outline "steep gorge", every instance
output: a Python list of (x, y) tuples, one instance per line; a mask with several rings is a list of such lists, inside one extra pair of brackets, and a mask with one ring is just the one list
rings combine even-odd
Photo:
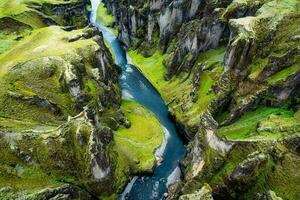
[[(150, 197), (143, 193), (136, 195), (145, 199), (253, 199), (262, 200), (289, 199), (293, 200), (300, 199), (300, 121), (299, 98), (300, 72), (300, 0), (104, 0), (97, 12), (102, 24), (110, 27), (127, 49), (129, 59), (141, 72), (130, 66), (123, 73), (133, 73), (134, 77), (146, 77), (161, 95), (167, 105), (181, 135), (186, 141), (188, 153), (179, 165), (173, 154), (184, 155), (181, 142), (175, 137), (165, 160), (154, 154), (163, 139), (163, 130), (161, 126), (169, 123), (165, 106), (159, 95), (154, 90), (146, 95), (135, 90), (136, 95), (142, 94), (146, 105), (154, 106), (157, 100), (160, 107), (153, 108), (158, 114), (137, 103), (122, 99), (122, 79), (120, 63), (113, 60), (112, 49), (99, 30), (89, 25), (90, 2), (85, 0), (1, 0), (0, 5), (0, 199), (117, 199), (132, 176), (151, 173), (164, 167), (172, 173), (182, 170), (184, 176), (180, 180), (176, 173), (175, 182), (157, 176), (152, 183), (147, 176), (140, 176), (141, 185), (149, 182), (153, 185), (160, 181), (168, 186), (168, 190)], [(148, 86), (137, 84), (132, 90)], [(146, 80), (135, 80), (149, 84)], [(160, 114), (167, 122), (163, 123)]]
[(105, 0), (104, 3), (109, 11), (116, 17), (111, 26), (119, 30), (119, 38), (127, 47), (133, 63), (138, 67), (157, 89), (168, 104), (171, 113), (174, 117), (182, 134), (189, 142), (189, 152), (183, 163), (185, 167), (183, 180), (169, 187), (169, 198), (196, 199), (202, 195), (217, 199), (274, 199), (276, 195), (284, 199), (299, 199), (299, 163), (299, 81), (300, 58), (299, 49), (299, 36), (300, 2), (296, 0), (273, 1), (269, 0), (254, 1), (250, 0), (198, 1), (167, 1), (153, 0), (121, 1)]
[[(89, 199), (116, 198), (123, 190), (132, 174), (152, 171), (156, 163), (154, 151), (162, 142), (162, 129), (156, 117), (142, 106), (138, 104), (121, 100), (121, 93), (118, 79), (121, 68), (115, 65), (111, 54), (104, 42), (102, 35), (96, 28), (88, 26), (88, 14), (89, 2), (80, 0), (64, 1), (57, 0), (13, 1), (0, 2), (0, 146), (0, 199)], [(148, 131), (144, 132), (137, 137), (134, 135), (146, 127)], [(143, 120), (148, 122), (145, 126), (141, 127)], [(148, 145), (142, 144), (147, 139)]]

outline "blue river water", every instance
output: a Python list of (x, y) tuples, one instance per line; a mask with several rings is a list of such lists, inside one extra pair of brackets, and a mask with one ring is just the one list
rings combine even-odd
[(101, 0), (91, 0), (92, 4), (91, 23), (99, 29), (103, 34), (104, 38), (111, 48), (115, 56), (115, 63), (120, 66), (121, 66), (122, 70), (119, 80), (122, 91), (122, 97), (140, 103), (155, 114), (164, 130), (164, 142), (156, 152), (157, 157), (162, 157), (163, 162), (155, 168), (153, 174), (136, 177), (130, 182), (121, 196), (120, 199), (144, 200), (153, 199), (155, 200), (160, 199), (164, 199), (164, 195), (167, 191), (167, 185), (179, 179), (180, 178), (179, 161), (184, 158), (186, 151), (183, 143), (177, 133), (175, 125), (169, 117), (168, 109), (160, 95), (150, 83), (136, 67), (127, 63), (126, 54), (119, 41), (109, 28), (102, 26), (101, 23), (96, 20), (96, 11)]

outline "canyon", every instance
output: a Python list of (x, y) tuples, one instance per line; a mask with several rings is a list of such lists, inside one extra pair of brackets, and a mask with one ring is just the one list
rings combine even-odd
[(0, 184), (0, 199), (179, 199), (183, 200), (204, 199), (246, 199), (267, 200), (284, 199), (295, 200), (300, 198), (300, 103), (299, 99), (300, 71), (300, 2), (296, 0), (165, 0), (107, 0), (99, 1), (73, 0), (3, 0), (0, 4)]

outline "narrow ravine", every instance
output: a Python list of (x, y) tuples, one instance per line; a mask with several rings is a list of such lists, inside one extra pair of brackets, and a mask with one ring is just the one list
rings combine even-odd
[(182, 160), (186, 152), (185, 148), (177, 133), (174, 123), (169, 118), (168, 109), (160, 95), (138, 69), (127, 62), (126, 55), (118, 40), (109, 28), (105, 27), (99, 22), (96, 19), (96, 12), (101, 0), (91, 0), (92, 5), (91, 22), (95, 26), (103, 33), (104, 38), (110, 46), (115, 56), (115, 62), (122, 67), (122, 72), (119, 79), (122, 90), (122, 97), (140, 103), (154, 113), (159, 120), (164, 130), (164, 141), (160, 148), (156, 152), (157, 157), (162, 157), (163, 161), (161, 164), (156, 167), (153, 174), (133, 178), (126, 188), (124, 192), (120, 197), (120, 199), (132, 199), (136, 200), (141, 199), (145, 200), (150, 199), (164, 199), (164, 193), (167, 192), (167, 185), (175, 181), (180, 178), (179, 161)]

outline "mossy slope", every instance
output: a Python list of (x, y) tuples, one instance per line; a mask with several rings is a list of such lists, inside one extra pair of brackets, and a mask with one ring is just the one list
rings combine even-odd
[(130, 168), (130, 173), (137, 174), (143, 172), (151, 172), (156, 164), (156, 159), (154, 155), (155, 150), (161, 145), (163, 137), (163, 132), (159, 122), (154, 115), (147, 110), (142, 106), (136, 103), (128, 101), (122, 101), (121, 107), (126, 116), (131, 123), (130, 128), (122, 128), (115, 132), (116, 149), (127, 161)]
[[(299, 13), (300, 6), (299, 1), (293, 0), (278, 1), (274, 0), (250, 1), (245, 0), (227, 1), (205, 1), (198, 5), (194, 2), (186, 1), (164, 3), (160, 1), (145, 3), (145, 1), (129, 2), (124, 1), (116, 2), (107, 0), (106, 5), (115, 16), (120, 32), (119, 37), (130, 50), (129, 55), (132, 61), (145, 75), (161, 94), (178, 122), (179, 127), (183, 130), (190, 141), (189, 153), (185, 161), (186, 166), (184, 186), (178, 184), (175, 193), (191, 193), (201, 188), (206, 181), (211, 185), (213, 194), (219, 199), (267, 199), (277, 195), (285, 199), (298, 199), (299, 188), (290, 186), (286, 180), (290, 180), (293, 186), (299, 182), (291, 175), (285, 176), (280, 173), (290, 174), (289, 171), (295, 171), (295, 177), (299, 176), (298, 164), (299, 160), (298, 153), (286, 143), (299, 139), (299, 69)], [(286, 161), (286, 165), (277, 159)], [(285, 184), (279, 183), (282, 178)], [(127, 6), (131, 9), (121, 9)], [(292, 159), (295, 165), (290, 165)], [(238, 172), (244, 176), (237, 176)]]
[(0, 54), (11, 48), (21, 40), (30, 34), (31, 30), (44, 27), (51, 25), (59, 25), (66, 26), (83, 27), (87, 24), (87, 12), (83, 1), (79, 0), (61, 1), (63, 0), (23, 0), (19, 1), (15, 0), (11, 1), (9, 0), (5, 0), (0, 2), (0, 48)]
[[(0, 116), (1, 132), (1, 187), (10, 187), (17, 193), (26, 195), (33, 192), (38, 195), (42, 188), (51, 188), (71, 183), (65, 191), (71, 195), (72, 187), (77, 185), (96, 194), (109, 195), (115, 192), (113, 188), (118, 187), (114, 179), (115, 160), (113, 146), (113, 136), (111, 130), (99, 123), (105, 123), (107, 116), (99, 113), (109, 109), (113, 110), (113, 116), (119, 119), (115, 123), (121, 123), (122, 114), (118, 113), (118, 106), (120, 102), (119, 89), (117, 85), (118, 71), (114, 66), (111, 56), (101, 37), (97, 36), (98, 32), (91, 28), (67, 32), (56, 26), (34, 30), (32, 34), (10, 50), (4, 53), (0, 58), (1, 68)], [(106, 98), (110, 98), (109, 103)], [(56, 191), (61, 191), (58, 187)]]

